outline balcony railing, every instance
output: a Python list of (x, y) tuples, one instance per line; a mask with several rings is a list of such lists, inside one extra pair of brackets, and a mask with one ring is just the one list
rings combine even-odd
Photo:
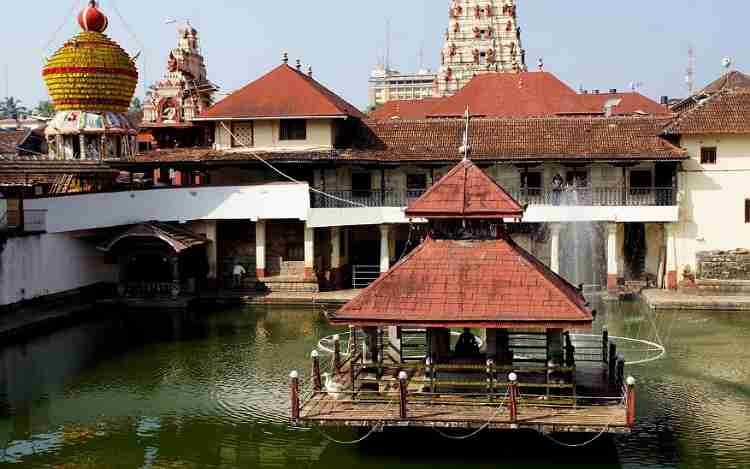
[(362, 191), (354, 190), (323, 190), (328, 196), (317, 193), (311, 193), (311, 200), (312, 208), (351, 208), (374, 207), (405, 207), (420, 197), (426, 191), (422, 190), (387, 190), (383, 191), (377, 190)]
[(584, 187), (557, 191), (550, 189), (523, 189), (510, 193), (519, 203), (534, 205), (586, 206), (676, 206), (675, 188), (588, 188)]
[[(519, 203), (535, 205), (584, 206), (672, 206), (677, 205), (674, 188), (580, 188), (557, 191), (550, 189), (522, 189), (510, 193)], [(317, 193), (313, 193), (311, 199), (312, 208), (402, 207), (406, 207), (423, 194), (425, 190), (392, 190), (380, 191), (324, 190), (330, 197)]]

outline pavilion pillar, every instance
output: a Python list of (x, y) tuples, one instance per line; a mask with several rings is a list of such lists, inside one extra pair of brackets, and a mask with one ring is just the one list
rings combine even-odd
[(255, 224), (255, 235), (256, 243), (255, 241), (256, 251), (256, 277), (259, 279), (266, 277), (266, 221), (262, 220), (257, 220)]
[(380, 259), (380, 273), (386, 273), (390, 268), (390, 225), (380, 225), (381, 238)]
[(206, 237), (209, 242), (206, 246), (207, 265), (208, 265), (207, 279), (211, 282), (216, 283), (218, 276), (218, 260), (217, 237), (217, 221), (206, 221), (205, 223)]
[(342, 289), (342, 278), (340, 270), (341, 268), (341, 229), (337, 227), (332, 227), (330, 232), (331, 246), (331, 280), (337, 289)]
[(618, 260), (617, 237), (618, 225), (615, 223), (609, 223), (607, 226), (607, 288), (609, 291), (613, 291), (617, 290), (618, 282)]
[(179, 254), (175, 254), (169, 258), (170, 266), (171, 266), (172, 286), (171, 293), (173, 298), (177, 298), (180, 293), (180, 282), (179, 259)]
[(304, 276), (305, 280), (314, 280), (314, 229), (305, 225), (304, 232)]
[(551, 223), (550, 226), (550, 269), (557, 274), (560, 274), (560, 236), (562, 225), (558, 223)]
[(676, 236), (677, 224), (665, 224), (664, 230), (666, 239), (665, 241), (666, 249), (666, 285), (667, 289), (675, 290), (678, 286), (678, 264), (676, 256)]

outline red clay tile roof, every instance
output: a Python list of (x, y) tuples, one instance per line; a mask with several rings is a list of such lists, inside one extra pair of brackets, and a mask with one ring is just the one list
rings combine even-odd
[(13, 155), (19, 153), (19, 148), (31, 133), (31, 130), (25, 128), (18, 130), (0, 130), (0, 154), (9, 154)]
[(441, 98), (425, 98), (417, 100), (397, 100), (387, 102), (368, 114), (368, 118), (374, 120), (382, 120), (395, 119), (412, 120), (425, 119), (432, 108), (440, 102)]
[(665, 131), (666, 134), (681, 134), (685, 135), (692, 134), (729, 134), (750, 133), (750, 90), (735, 90), (716, 93), (683, 112)]
[(458, 218), (462, 219), (473, 218), (492, 219), (515, 218), (521, 218), (523, 214), (523, 208), (500, 186), (473, 163), (469, 160), (464, 160), (442, 178), (417, 200), (410, 205), (406, 211), (407, 217), (424, 218)]
[(98, 161), (88, 161), (74, 160), (70, 161), (16, 158), (9, 160), (0, 159), (0, 186), (30, 185), (37, 184), (54, 184), (62, 175), (79, 174), (94, 174), (103, 179), (109, 178), (114, 179), (119, 172)]
[(750, 75), (745, 74), (738, 71), (730, 71), (708, 85), (697, 94), (700, 95), (704, 95), (713, 94), (721, 91), (730, 90), (750, 90)]
[[(640, 117), (576, 117), (556, 117), (535, 119), (472, 119), (469, 132), (472, 149), (472, 160), (476, 162), (517, 161), (623, 161), (684, 160), (688, 154), (661, 136), (664, 128), (671, 122), (672, 118)], [(324, 151), (254, 152), (260, 156), (271, 161), (340, 161), (435, 162), (458, 163), (462, 158), (458, 150), (462, 143), (465, 122), (458, 119), (429, 119), (418, 121), (365, 121), (353, 148)], [(215, 150), (207, 148), (188, 148), (150, 152), (137, 156), (137, 163), (249, 161), (254, 159), (247, 150)]]
[[(664, 128), (671, 122), (671, 118), (641, 117), (597, 117), (577, 118), (556, 117), (552, 118), (512, 119), (472, 119), (469, 130), (473, 161), (501, 161), (596, 160), (605, 161), (650, 160), (681, 160), (687, 158), (687, 153), (660, 136)], [(391, 121), (367, 122), (371, 141), (361, 150), (357, 150), (344, 158), (394, 161), (456, 161), (460, 159), (459, 150), (462, 142), (465, 123), (458, 119), (430, 119), (421, 121)]]
[(581, 94), (577, 95), (577, 100), (573, 109), (564, 108), (557, 112), (558, 115), (578, 115), (582, 114), (591, 115), (601, 115), (605, 114), (605, 104), (611, 100), (620, 100), (618, 104), (612, 108), (612, 115), (622, 115), (645, 114), (657, 116), (669, 116), (673, 113), (666, 107), (637, 92), (623, 93), (587, 94)]
[(428, 327), (458, 327), (539, 329), (554, 328), (590, 330), (593, 318), (584, 298), (576, 289), (508, 238), (478, 241), (427, 240), (359, 295), (331, 316), (329, 320), (334, 324), (373, 325), (401, 324)]
[(535, 117), (552, 116), (562, 109), (576, 109), (577, 93), (549, 72), (525, 72), (515, 74), (505, 73), (493, 73), (477, 75), (461, 90), (455, 95), (442, 99), (429, 110), (428, 117), (455, 117), (464, 115), (467, 106), (472, 116), (491, 117)]
[(365, 117), (359, 110), (309, 76), (287, 65), (283, 64), (270, 72), (224, 99), (201, 114), (198, 119), (293, 117), (330, 117), (349, 116), (359, 118)]

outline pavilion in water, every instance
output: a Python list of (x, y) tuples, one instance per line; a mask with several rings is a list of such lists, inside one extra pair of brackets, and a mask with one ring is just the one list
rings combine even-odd
[(332, 325), (349, 327), (349, 333), (332, 338), (332, 377), (320, 378), (321, 359), (315, 350), (308, 389), (296, 372), (291, 373), (292, 417), (297, 425), (340, 426), (367, 428), (397, 426), (512, 429), (523, 428), (545, 432), (628, 433), (635, 420), (635, 380), (624, 378), (624, 361), (604, 332), (601, 336), (591, 334), (595, 314), (580, 291), (514, 242), (504, 229), (505, 222), (522, 220), (524, 208), (467, 157), (407, 209), (408, 218), (427, 220), (427, 233), (421, 244), (350, 302), (327, 318)]

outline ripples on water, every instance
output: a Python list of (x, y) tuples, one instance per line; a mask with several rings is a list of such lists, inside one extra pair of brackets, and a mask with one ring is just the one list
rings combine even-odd
[[(356, 467), (360, 469), (387, 467), (595, 467), (599, 468), (638, 467), (750, 467), (750, 353), (746, 344), (750, 333), (750, 317), (721, 313), (649, 313), (633, 303), (599, 308), (598, 329), (606, 322), (611, 334), (665, 342), (669, 354), (662, 360), (628, 369), (639, 381), (639, 425), (633, 435), (602, 440), (586, 450), (563, 450), (534, 434), (486, 434), (465, 444), (446, 441), (433, 432), (385, 432), (354, 448), (332, 444), (316, 432), (288, 428), (288, 372), (293, 369), (307, 373), (309, 353), (320, 338), (334, 332), (312, 310), (245, 309), (203, 316), (172, 317), (165, 314), (114, 319), (75, 327), (26, 344), (0, 349), (0, 442), (6, 443), (1, 462), (10, 467), (81, 467), (168, 468), (227, 467)], [(337, 438), (354, 439), (356, 434), (342, 431)], [(570, 443), (584, 440), (571, 435)]]

